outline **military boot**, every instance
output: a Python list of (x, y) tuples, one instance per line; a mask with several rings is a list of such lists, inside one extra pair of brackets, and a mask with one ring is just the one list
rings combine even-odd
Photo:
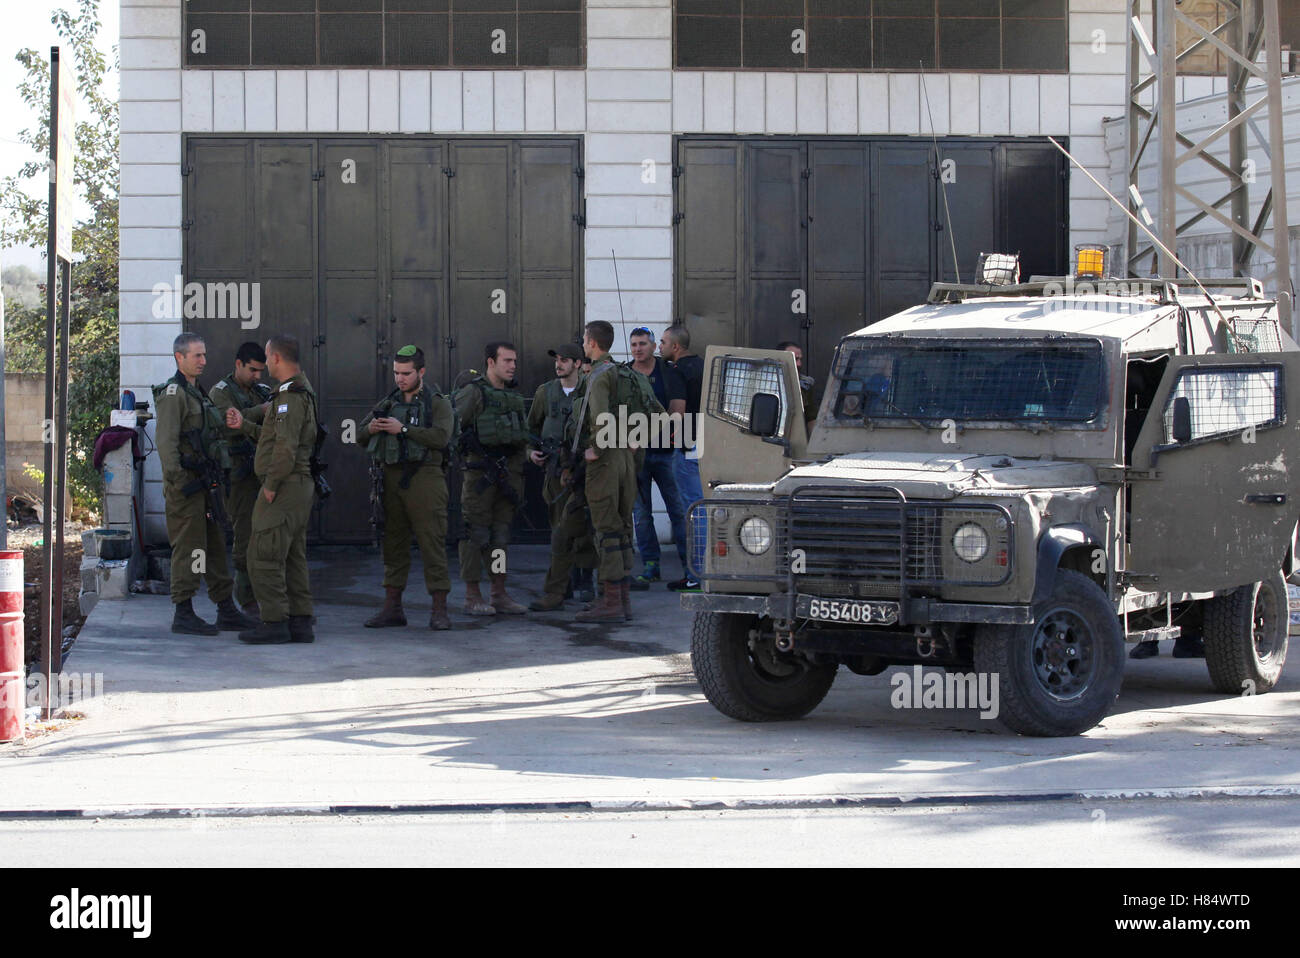
[(514, 601), (506, 592), (506, 576), (503, 572), (492, 576), (491, 593), (491, 603), (496, 612), (500, 614), (526, 614), (528, 610), (525, 606)]
[(598, 605), (600, 601), (600, 597), (603, 596), (608, 584), (604, 582), (598, 582), (592, 599), (584, 603), (582, 611), (590, 611)]
[(620, 583), (606, 582), (600, 597), (590, 610), (581, 612), (574, 617), (577, 622), (621, 622), (625, 621), (623, 610)]
[(290, 641), (296, 643), (311, 643), (315, 641), (314, 631), (312, 627), (313, 616), (307, 615), (290, 615), (288, 619), (289, 632), (291, 637)]
[(493, 605), (483, 598), (479, 582), (466, 582), (466, 598), (464, 608), (466, 614), (477, 616), (488, 616), (497, 614)]
[(239, 641), (250, 644), (282, 644), (292, 642), (293, 638), (288, 621), (283, 620), (272, 623), (262, 622), (254, 629), (239, 633)]
[(528, 606), (529, 610), (541, 612), (556, 611), (562, 609), (564, 605), (564, 597), (559, 595), (547, 593), (538, 598), (531, 601)]
[(385, 598), (383, 608), (373, 616), (364, 622), (364, 626), (368, 628), (376, 628), (405, 626), (407, 622), (402, 605), (402, 589), (394, 586), (385, 586)]
[(259, 620), (251, 618), (240, 611), (232, 599), (228, 597), (217, 604), (218, 612), (216, 627), (222, 631), (242, 631), (256, 628)]
[(432, 608), (429, 623), (429, 629), (437, 631), (449, 630), (451, 626), (447, 606), (447, 600), (448, 594), (447, 590), (436, 590), (431, 593), (432, 603)]
[(595, 596), (594, 570), (585, 568), (575, 568), (574, 572), (576, 580), (576, 597), (583, 602), (590, 602), (594, 600)]
[(220, 630), (216, 625), (210, 624), (198, 617), (192, 606), (192, 599), (187, 599), (174, 604), (174, 616), (171, 628), (172, 633), (210, 636), (219, 634)]
[(631, 621), (632, 617), (632, 613), (630, 595), (631, 590), (630, 583), (630, 577), (623, 579), (619, 584), (619, 589), (621, 602), (621, 606), (625, 621)]

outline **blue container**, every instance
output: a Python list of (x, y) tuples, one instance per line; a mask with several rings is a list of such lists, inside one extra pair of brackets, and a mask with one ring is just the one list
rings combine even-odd
[(135, 410), (135, 397), (133, 391), (129, 390), (123, 390), (120, 409), (125, 410)]

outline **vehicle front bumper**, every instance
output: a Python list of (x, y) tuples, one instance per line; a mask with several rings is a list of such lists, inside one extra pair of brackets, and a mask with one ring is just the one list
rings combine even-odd
[[(925, 624), (945, 622), (991, 624), (1033, 624), (1035, 620), (1032, 605), (1000, 605), (980, 603), (960, 603), (944, 602), (924, 597), (910, 597), (900, 612), (900, 623), (905, 624)], [(682, 593), (681, 605), (684, 610), (695, 612), (731, 612), (778, 618), (785, 618), (794, 606), (788, 593), (769, 595), (746, 595), (711, 593)]]

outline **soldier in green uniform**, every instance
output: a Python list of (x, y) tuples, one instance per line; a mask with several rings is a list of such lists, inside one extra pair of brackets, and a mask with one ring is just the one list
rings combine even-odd
[(599, 564), (598, 575), (602, 588), (599, 600), (589, 610), (576, 614), (576, 620), (584, 622), (621, 622), (630, 618), (630, 574), (633, 567), (633, 504), (637, 495), (635, 452), (615, 430), (604, 428), (610, 415), (617, 421), (620, 402), (620, 369), (608, 355), (614, 340), (613, 326), (599, 319), (585, 326), (584, 351), (592, 361), (592, 372), (584, 379), (574, 400), (575, 450), (582, 449), (585, 466), (585, 493), (590, 512)]
[(230, 488), (227, 504), (234, 531), (232, 555), (235, 570), (234, 598), (250, 616), (258, 616), (259, 612), (248, 576), (246, 556), (251, 529), (251, 518), (260, 484), (253, 470), (253, 461), (262, 421), (271, 395), (270, 387), (259, 381), (265, 369), (266, 358), (262, 346), (255, 342), (245, 342), (237, 350), (233, 372), (215, 384), (210, 391), (211, 400), (225, 420), (231, 407), (241, 412), (242, 422), (238, 429), (227, 427), (226, 436), (231, 461)]
[[(163, 473), (167, 531), (172, 550), (170, 591), (175, 610), (171, 631), (180, 634), (215, 635), (220, 631), (246, 629), (256, 624), (237, 609), (231, 598), (233, 586), (227, 563), (225, 533), (218, 521), (222, 507), (220, 491), (211, 479), (230, 465), (220, 415), (197, 380), (206, 365), (206, 345), (196, 333), (183, 333), (174, 340), (175, 375), (164, 383), (153, 387), (156, 412), (156, 442)], [(201, 575), (206, 579), (209, 598), (218, 605), (218, 618), (215, 626), (199, 618), (191, 606)]]
[(396, 388), (376, 405), (360, 425), (371, 436), (366, 451), (382, 472), (384, 584), (385, 598), (383, 609), (363, 624), (370, 628), (407, 625), (401, 601), (411, 565), (410, 542), (413, 534), (421, 551), (426, 586), (433, 600), (429, 629), (448, 630), (451, 626), (447, 611), (447, 598), (450, 587), (446, 549), (448, 493), (446, 481), (447, 450), (455, 423), (451, 402), (424, 381), (425, 359), (423, 351), (412, 344), (399, 349), (392, 365)]
[[(528, 437), (523, 398), (514, 390), (517, 353), (513, 345), (500, 340), (485, 346), (485, 372), (460, 388), (455, 395), (454, 403), (460, 431), (464, 470), (461, 503), (466, 535), (459, 547), (461, 574), (466, 584), (465, 612), (472, 615), (523, 614), (528, 610), (506, 595), (505, 550), (509, 541), (510, 527), (523, 499), (523, 468)], [(484, 600), (480, 587), (485, 565), (491, 577), (491, 600)]]
[[(275, 391), (261, 429), (253, 467), (262, 484), (254, 507), (248, 565), (253, 588), (262, 615), (258, 627), (240, 633), (240, 641), (255, 644), (315, 641), (312, 626), (313, 605), (306, 556), (306, 537), (315, 489), (309, 466), (317, 432), (317, 403), (313, 388), (299, 366), (299, 342), (294, 336), (280, 335), (270, 337), (265, 348), (268, 373), (282, 384)], [(231, 418), (239, 429), (241, 417), (236, 410)]]
[(591, 539), (584, 497), (562, 481), (560, 464), (566, 428), (573, 410), (573, 397), (579, 384), (582, 349), (575, 344), (567, 343), (547, 352), (555, 359), (556, 378), (538, 387), (529, 411), (528, 426), (536, 447), (529, 452), (531, 462), (546, 469), (543, 496), (548, 505), (551, 534), (551, 558), (541, 597), (530, 603), (529, 608), (534, 611), (550, 611), (562, 608), (572, 569), (578, 568), (580, 582), (585, 580), (597, 563)]

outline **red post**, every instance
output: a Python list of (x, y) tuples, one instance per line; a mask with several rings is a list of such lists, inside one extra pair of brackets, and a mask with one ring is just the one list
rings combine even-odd
[(0, 551), (0, 742), (21, 741), (25, 738), (24, 712), (25, 702), (24, 637), (24, 565), (22, 551)]

